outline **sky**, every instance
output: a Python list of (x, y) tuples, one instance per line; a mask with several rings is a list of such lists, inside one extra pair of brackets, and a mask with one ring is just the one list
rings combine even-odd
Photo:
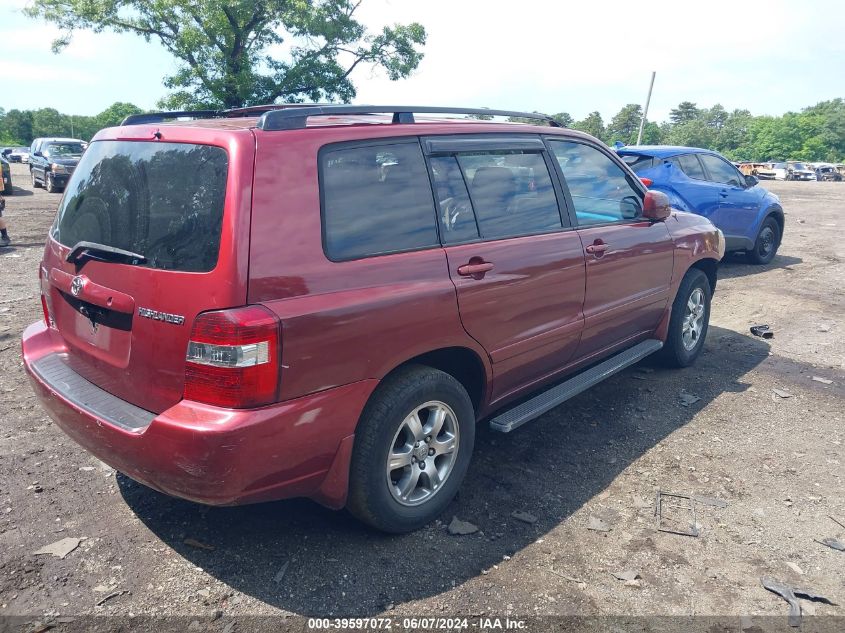
[[(648, 119), (662, 122), (680, 101), (692, 101), (705, 108), (720, 102), (726, 109), (745, 108), (756, 114), (777, 115), (845, 95), (845, 36), (845, 2), (825, 2), (709, 0), (705, 2), (567, 0), (522, 2), (486, 0), (363, 0), (357, 17), (373, 31), (392, 23), (421, 22), (429, 32), (423, 61), (411, 77), (394, 83), (375, 68), (358, 67), (353, 75), (358, 92), (357, 103), (469, 106), (554, 113), (567, 111), (578, 120), (597, 109), (607, 121), (627, 103), (644, 103), (652, 70), (657, 72)], [(30, 0), (0, 0), (0, 77), (0, 107), (27, 109), (53, 107), (67, 114), (93, 115), (119, 100), (148, 109), (167, 93), (161, 79), (175, 69), (175, 62), (157, 43), (127, 34), (76, 32), (70, 45), (57, 56), (49, 48), (58, 31), (50, 25), (24, 17), (19, 11)]]

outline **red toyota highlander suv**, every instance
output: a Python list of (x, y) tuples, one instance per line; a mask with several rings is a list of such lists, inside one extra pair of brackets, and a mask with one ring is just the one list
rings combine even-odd
[[(446, 509), (468, 470), (478, 420), (506, 433), (654, 351), (676, 366), (690, 365), (702, 350), (724, 239), (703, 217), (671, 210), (663, 193), (649, 192), (612, 150), (590, 136), (559, 127), (541, 115), (487, 110), (339, 105), (137, 115), (96, 135), (69, 181), (39, 267), (44, 320), (27, 327), (22, 342), (24, 362), (43, 407), (68, 435), (99, 458), (131, 477), (163, 492), (207, 504), (241, 504), (306, 495), (331, 508), (346, 508), (372, 526), (394, 533), (417, 529)], [(461, 112), (539, 119), (537, 125), (445, 118)]]

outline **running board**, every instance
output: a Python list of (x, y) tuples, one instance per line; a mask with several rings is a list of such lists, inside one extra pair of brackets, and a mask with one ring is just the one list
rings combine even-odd
[(653, 339), (648, 339), (611, 357), (563, 382), (558, 384), (499, 414), (490, 420), (490, 429), (507, 433), (553, 409), (565, 401), (577, 395), (596, 384), (662, 348), (663, 342)]

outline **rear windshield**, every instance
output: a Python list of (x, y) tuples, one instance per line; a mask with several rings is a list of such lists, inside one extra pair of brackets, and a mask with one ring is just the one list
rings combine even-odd
[(151, 268), (192, 272), (206, 272), (215, 268), (219, 250), (228, 163), (227, 151), (217, 146), (154, 142), (101, 141), (91, 144), (86, 150), (67, 187), (52, 233), (54, 239), (71, 248), (82, 240), (115, 247), (144, 255), (147, 260), (141, 265)]
[(619, 156), (635, 173), (638, 173), (660, 164), (660, 160), (649, 156), (644, 156), (629, 154)]

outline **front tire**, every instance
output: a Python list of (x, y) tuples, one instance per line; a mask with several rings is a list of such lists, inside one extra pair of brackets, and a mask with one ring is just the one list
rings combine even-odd
[(780, 227), (777, 221), (773, 217), (769, 216), (763, 222), (757, 236), (753, 249), (747, 252), (748, 262), (759, 265), (764, 265), (770, 263), (776, 254), (780, 244)]
[(419, 529), (439, 516), (453, 499), (467, 472), (474, 444), (475, 416), (471, 400), (463, 386), (449, 374), (426, 366), (412, 365), (399, 370), (384, 380), (366, 406), (356, 431), (351, 463), (347, 508), (356, 518), (373, 527), (389, 533), (403, 533)]
[(45, 175), (45, 190), (49, 193), (54, 193), (58, 190), (56, 186), (53, 177), (48, 171)]
[(696, 268), (691, 268), (683, 278), (673, 304), (667, 338), (659, 355), (666, 365), (680, 368), (689, 366), (693, 364), (703, 348), (709, 324), (710, 311), (712, 292), (709, 281), (704, 272)]

